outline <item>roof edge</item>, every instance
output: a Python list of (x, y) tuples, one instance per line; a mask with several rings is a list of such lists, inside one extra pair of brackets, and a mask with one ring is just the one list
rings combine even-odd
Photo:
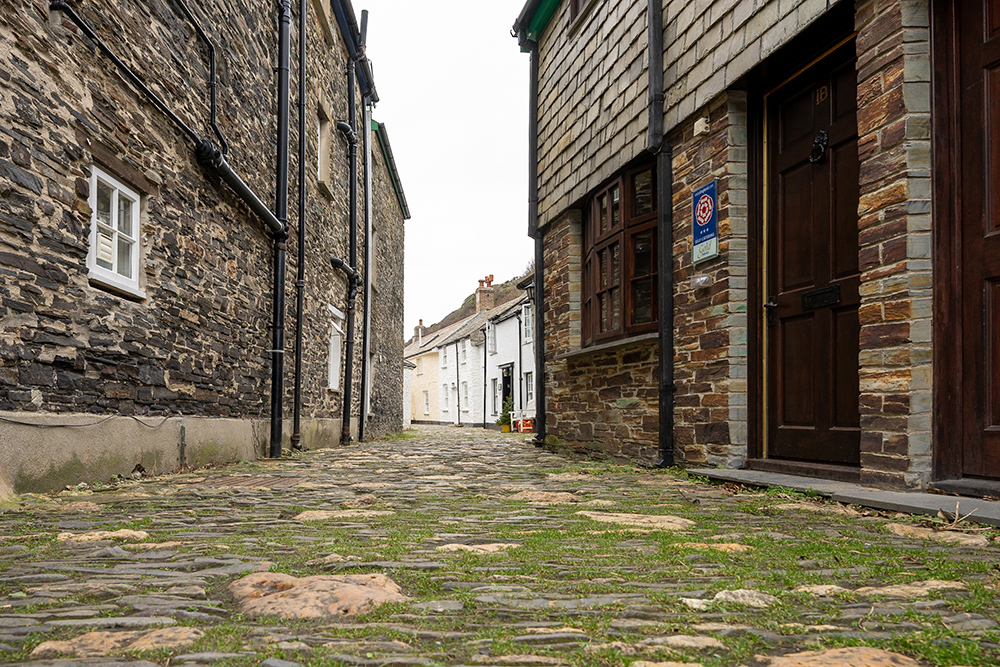
[(528, 50), (531, 42), (537, 43), (538, 39), (546, 28), (559, 5), (561, 0), (527, 0), (513, 26), (512, 33), (517, 38), (522, 50)]
[(404, 220), (411, 220), (411, 215), (402, 185), (389, 140), (386, 127), (384, 123), (379, 123), (373, 120), (370, 129), (376, 132), (384, 156), (386, 160), (389, 171), (390, 179), (392, 181), (398, 203), (403, 214)]

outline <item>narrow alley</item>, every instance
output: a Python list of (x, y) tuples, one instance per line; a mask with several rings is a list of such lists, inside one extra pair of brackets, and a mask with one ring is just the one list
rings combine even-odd
[[(523, 436), (473, 429), (422, 427), (395, 439), (94, 488), (78, 487), (58, 494), (21, 496), (0, 515), (0, 660), (27, 665), (267, 665), (615, 665), (655, 663), (717, 665), (996, 665), (1000, 659), (997, 532), (964, 521), (962, 530), (929, 530), (932, 520), (856, 509), (788, 492), (708, 484), (680, 473), (569, 459), (535, 448)], [(361, 585), (338, 597), (309, 577), (337, 575)]]

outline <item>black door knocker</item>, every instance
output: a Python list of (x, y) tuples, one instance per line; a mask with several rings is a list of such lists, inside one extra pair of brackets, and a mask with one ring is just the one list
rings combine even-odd
[(829, 142), (828, 133), (824, 130), (819, 130), (815, 136), (811, 151), (808, 158), (809, 162), (813, 164), (819, 164), (823, 159)]

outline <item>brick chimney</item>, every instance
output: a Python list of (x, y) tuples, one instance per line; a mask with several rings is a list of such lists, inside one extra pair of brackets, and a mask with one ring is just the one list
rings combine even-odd
[(423, 324), (422, 319), (419, 319), (418, 326), (414, 328), (414, 337), (418, 340), (418, 345), (422, 345), (422, 336), (424, 328)]
[(492, 286), (493, 276), (492, 274), (479, 281), (479, 286), (476, 291), (476, 311), (477, 313), (494, 308), (494, 289)]

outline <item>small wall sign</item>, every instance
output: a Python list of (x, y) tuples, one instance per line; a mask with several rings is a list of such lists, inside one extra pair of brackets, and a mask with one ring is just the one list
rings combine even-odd
[(693, 244), (692, 263), (696, 263), (716, 257), (719, 253), (718, 242), (718, 210), (717, 181), (713, 181), (693, 192)]

